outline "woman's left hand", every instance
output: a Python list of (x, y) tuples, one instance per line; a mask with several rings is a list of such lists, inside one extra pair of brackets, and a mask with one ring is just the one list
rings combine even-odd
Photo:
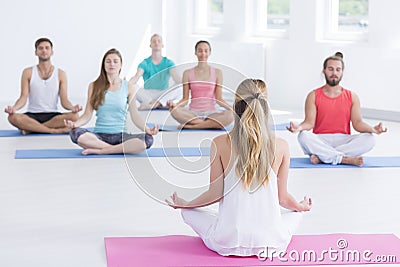
[(171, 197), (171, 200), (167, 199), (165, 201), (167, 204), (175, 209), (178, 208), (188, 208), (188, 201), (185, 200), (179, 197), (178, 196), (176, 192), (175, 191)]
[(158, 125), (154, 125), (152, 128), (146, 127), (145, 130), (146, 133), (152, 135), (156, 135), (159, 131), (159, 127)]

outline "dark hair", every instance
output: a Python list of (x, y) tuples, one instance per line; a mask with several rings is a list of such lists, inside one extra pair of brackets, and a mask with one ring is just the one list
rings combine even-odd
[(204, 43), (208, 45), (210, 52), (211, 50), (211, 46), (209, 42), (204, 40), (201, 40), (197, 42), (195, 46), (195, 53), (197, 50), (197, 48), (199, 44)]
[(340, 61), (342, 64), (342, 69), (344, 69), (343, 53), (339, 52), (336, 52), (335, 55), (329, 57), (325, 59), (323, 65), (323, 69), (326, 69), (327, 65), (327, 63), (329, 60), (333, 60)]
[(41, 44), (39, 43), (46, 42), (50, 43), (51, 48), (53, 48), (53, 44), (50, 40), (50, 39), (43, 37), (38, 39), (37, 39), (35, 43), (35, 49), (36, 51), (37, 47)]
[(90, 103), (95, 111), (96, 110), (97, 110), (99, 106), (103, 104), (105, 99), (105, 91), (109, 88), (110, 84), (107, 77), (106, 71), (104, 66), (105, 64), (106, 57), (111, 54), (115, 54), (120, 58), (121, 64), (122, 66), (122, 58), (121, 54), (117, 49), (113, 48), (106, 52), (102, 60), (101, 69), (99, 77), (93, 82), (93, 89), (92, 94), (90, 99)]

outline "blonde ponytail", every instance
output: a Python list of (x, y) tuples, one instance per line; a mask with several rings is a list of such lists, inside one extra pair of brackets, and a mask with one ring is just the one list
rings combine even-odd
[(242, 180), (244, 188), (253, 188), (268, 183), (268, 176), (274, 157), (275, 140), (273, 135), (268, 126), (270, 114), (266, 97), (266, 87), (264, 82), (260, 80), (247, 79), (240, 84), (237, 90), (234, 108), (236, 114), (234, 127), (230, 133), (232, 140), (233, 147), (237, 160), (235, 171), (237, 175)]

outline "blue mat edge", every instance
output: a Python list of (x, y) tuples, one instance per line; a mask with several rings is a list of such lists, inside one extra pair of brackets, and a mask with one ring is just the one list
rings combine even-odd
[[(25, 149), (27, 150), (20, 149), (15, 151), (14, 159), (49, 159), (72, 158), (113, 158), (136, 157), (178, 157), (201, 156), (209, 156), (210, 151), (208, 147), (200, 147), (200, 151), (198, 147), (186, 147), (178, 148), (172, 147), (174, 148), (151, 148), (143, 152), (136, 154), (130, 154), (126, 155), (122, 154), (92, 155), (85, 155), (87, 156), (81, 155), (82, 149)], [(29, 155), (33, 153), (35, 155)]]
[[(15, 150), (15, 159), (42, 159), (77, 158), (121, 158), (125, 157), (124, 154), (101, 155), (89, 155), (85, 156), (81, 154), (82, 149), (33, 149), (21, 150)], [(311, 164), (308, 157), (297, 157), (291, 158), (290, 168), (299, 168), (297, 169), (306, 168), (370, 168), (393, 167), (400, 167), (400, 157), (396, 156), (389, 156), (387, 157), (364, 157), (366, 163), (361, 167), (347, 165), (315, 164)], [(209, 148), (205, 147), (200, 147), (201, 151), (198, 151), (199, 148), (195, 147), (183, 147), (181, 148), (172, 147), (168, 148), (150, 148), (150, 149), (135, 155), (126, 155), (128, 157), (174, 157), (197, 156), (209, 156)], [(381, 164), (385, 160), (391, 161), (396, 160), (396, 164)], [(28, 155), (25, 153), (31, 153), (39, 152), (40, 155)], [(188, 150), (198, 150), (194, 153), (188, 153)], [(54, 155), (57, 151), (59, 154)]]
[[(295, 157), (291, 158), (290, 167), (291, 168), (347, 168), (379, 168), (396, 167), (400, 167), (400, 156), (380, 156), (382, 157), (374, 156), (369, 156), (371, 157), (366, 156), (365, 158), (364, 156), (364, 165), (360, 167), (352, 165), (348, 165), (340, 164), (336, 165), (328, 164), (311, 164), (311, 163), (308, 157)], [(395, 164), (385, 164), (387, 163), (382, 164), (382, 160), (395, 160), (397, 159), (399, 161)], [(376, 164), (378, 160), (380, 163)]]
[[(0, 137), (19, 137), (44, 136), (67, 136), (70, 134), (68, 133), (57, 134), (41, 133), (32, 133), (24, 135), (18, 130), (14, 129), (7, 129), (3, 130), (0, 130)], [(95, 128), (89, 127), (91, 128), (86, 128), (91, 131)]]
[[(187, 128), (181, 129), (177, 129), (178, 125), (161, 125), (156, 124), (160, 127), (160, 131), (169, 132), (182, 132), (180, 131), (189, 132), (208, 131), (219, 131), (217, 132), (229, 131), (233, 128), (232, 124), (231, 124), (226, 127), (222, 129), (185, 129)], [(282, 131), (287, 130), (286, 127), (290, 125), (289, 123), (280, 123), (274, 125), (274, 130), (278, 131)], [(153, 127), (155, 123), (147, 123), (145, 124), (149, 127)]]

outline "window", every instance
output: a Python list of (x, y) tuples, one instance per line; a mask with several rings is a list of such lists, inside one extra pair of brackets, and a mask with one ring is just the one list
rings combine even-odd
[(368, 0), (339, 0), (338, 23), (338, 30), (345, 32), (364, 32), (368, 30)]
[(267, 3), (267, 29), (280, 29), (287, 30), (289, 27), (290, 19), (289, 15), (290, 7), (290, 0), (268, 0)]
[(252, 34), (259, 35), (263, 35), (273, 37), (283, 37), (287, 36), (288, 31), (290, 23), (290, 0), (253, 0), (250, 8), (253, 12), (249, 15), (254, 18), (253, 23), (250, 27)]
[(328, 18), (325, 33), (325, 39), (331, 39), (355, 41), (367, 40), (368, 26), (368, 16), (369, 0), (328, 0), (328, 4), (326, 8), (326, 14), (325, 18)]
[(223, 0), (195, 0), (194, 7), (195, 20), (194, 31), (202, 33), (211, 33), (216, 31), (222, 27), (223, 23)]

